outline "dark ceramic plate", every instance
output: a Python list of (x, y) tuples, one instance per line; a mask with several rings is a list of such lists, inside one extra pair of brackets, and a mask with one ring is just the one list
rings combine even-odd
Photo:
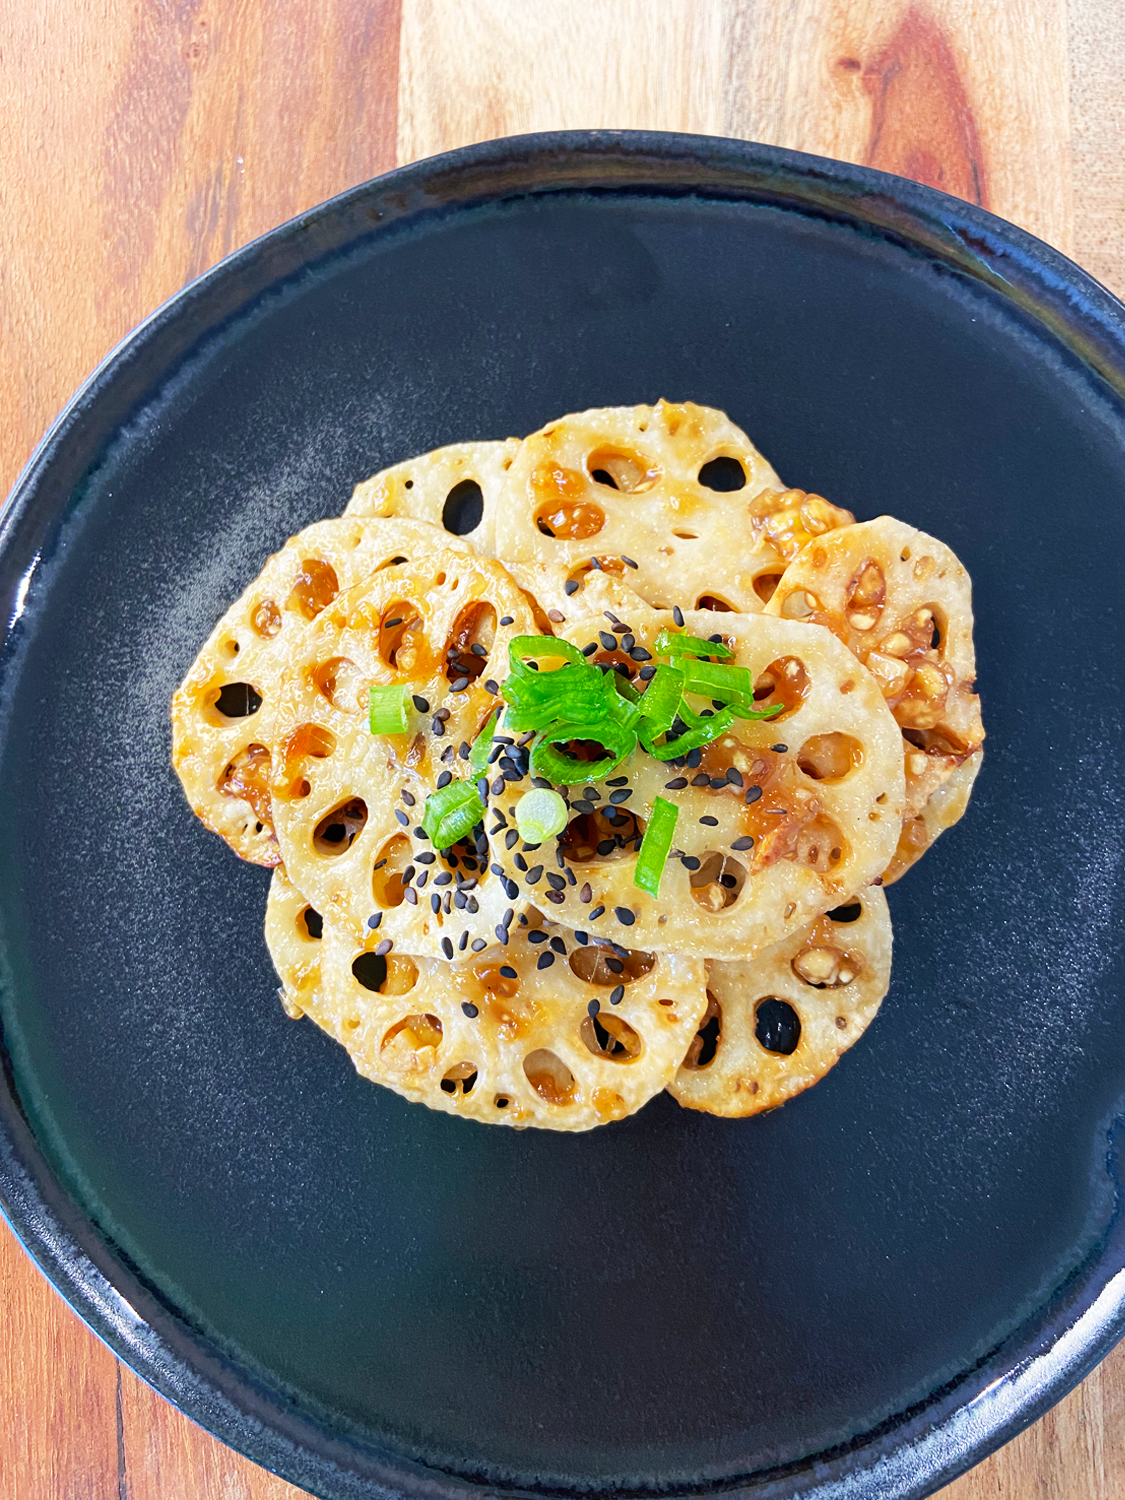
[[(1125, 1244), (1116, 1133), (1125, 1083), (1121, 914), (1125, 507), (1125, 310), (1062, 257), (990, 215), (897, 178), (744, 143), (674, 136), (574, 134), (491, 143), (389, 174), (270, 234), (186, 289), (129, 339), (67, 409), (16, 490), (0, 543), (0, 901), (4, 1059), (0, 1177), (10, 1221), (62, 1294), (140, 1374), (226, 1441), (322, 1496), (456, 1496), (475, 1486), (540, 1495), (596, 1492), (897, 1497), (927, 1494), (1043, 1412), (1102, 1357), (1123, 1329)], [(625, 1123), (578, 1137), (484, 1128), (425, 1111), (357, 1078), (342, 1051), (313, 1028), (285, 1020), (260, 934), (269, 873), (240, 864), (190, 816), (169, 766), (168, 697), (212, 623), (272, 550), (305, 523), (340, 511), (358, 477), (440, 443), (526, 432), (563, 411), (665, 396), (725, 408), (793, 484), (817, 489), (865, 518), (889, 511), (951, 543), (973, 574), (988, 752), (969, 814), (890, 895), (897, 935), (894, 982), (876, 1026), (817, 1088), (773, 1115), (732, 1123), (681, 1111), (665, 1096)]]

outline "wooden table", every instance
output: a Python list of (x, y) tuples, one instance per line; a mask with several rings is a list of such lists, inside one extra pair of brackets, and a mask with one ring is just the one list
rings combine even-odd
[[(1119, 294), (1125, 290), (1125, 7), (1120, 0), (616, 0), (62, 0), (5, 0), (0, 10), (0, 494), (5, 493), (63, 401), (127, 330), (188, 280), (249, 239), (344, 188), (403, 162), (490, 137), (558, 127), (655, 127), (744, 137), (876, 165), (981, 203), (1061, 248)], [(41, 1278), (9, 1232), (0, 1227), (0, 1500), (280, 1500), (302, 1494), (219, 1444), (154, 1394), (92, 1336)], [(944, 1492), (945, 1500), (1116, 1500), (1125, 1494), (1125, 1345), (1038, 1425)]]

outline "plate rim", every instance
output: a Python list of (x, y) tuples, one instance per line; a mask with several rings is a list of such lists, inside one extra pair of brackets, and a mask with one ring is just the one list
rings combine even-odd
[[(1041, 326), (1125, 402), (1125, 305), (1062, 253), (986, 210), (892, 174), (783, 148), (729, 138), (656, 131), (550, 131), (478, 143), (401, 167), (342, 192), (243, 245), (168, 299), (116, 345), (66, 404), (23, 469), (0, 515), (0, 670), (21, 633), (20, 621), (43, 538), (89, 468), (87, 426), (118, 430), (151, 395), (146, 358), (169, 370), (280, 284), (367, 238), (430, 216), (521, 197), (577, 192), (752, 201), (868, 229), (996, 291)], [(30, 1257), (93, 1332), (159, 1393), (236, 1451), (327, 1500), (407, 1495), (418, 1500), (462, 1500), (488, 1491), (515, 1497), (573, 1493), (451, 1474), (334, 1434), (321, 1422), (292, 1408), (229, 1361), (152, 1290), (71, 1199), (47, 1161), (22, 1113), (7, 1047), (0, 1047), (0, 1211)], [(1108, 1265), (1109, 1232), (1076, 1272), (996, 1349), (946, 1387), (838, 1450), (711, 1485), (673, 1487), (659, 1494), (730, 1494), (760, 1500), (806, 1495), (818, 1500), (923, 1500), (1016, 1435), (1077, 1385), (1125, 1333), (1125, 1252)], [(615, 1495), (658, 1493), (614, 1487)], [(1107, 1149), (1118, 1182), (1116, 1145)]]

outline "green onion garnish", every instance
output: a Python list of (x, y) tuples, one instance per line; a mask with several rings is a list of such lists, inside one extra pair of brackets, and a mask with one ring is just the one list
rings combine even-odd
[(527, 843), (539, 845), (562, 831), (566, 827), (568, 819), (568, 809), (565, 801), (558, 793), (549, 789), (539, 788), (526, 793), (517, 805), (515, 815), (516, 826), (521, 838)]
[(487, 719), (473, 744), (469, 759), (469, 766), (474, 778), (479, 777), (486, 770), (492, 746), (492, 738), (501, 709), (496, 709)]
[(729, 658), (734, 652), (722, 642), (707, 641), (700, 638), (684, 634), (675, 634), (663, 628), (657, 635), (653, 649), (657, 655), (680, 655), (696, 657), (718, 657), (724, 659)]
[(672, 665), (660, 664), (639, 703), (644, 723), (643, 732), (651, 739), (668, 730), (679, 710), (685, 685), (685, 669)]
[(705, 746), (726, 732), (731, 726), (738, 715), (734, 709), (725, 709), (708, 718), (697, 718), (689, 713), (681, 706), (679, 717), (690, 726), (685, 732), (659, 746), (654, 743), (655, 736), (648, 738), (640, 737), (644, 748), (657, 759), (664, 761), (675, 759), (686, 754), (691, 750)]
[(395, 684), (383, 686), (370, 686), (370, 729), (372, 734), (389, 734), (404, 733), (408, 726), (411, 691), (408, 685)]
[[(541, 731), (532, 743), (530, 758), (531, 771), (535, 774), (559, 785), (573, 785), (586, 782), (593, 776), (600, 777), (610, 773), (636, 748), (638, 736), (634, 730), (611, 720), (598, 723), (557, 723)], [(595, 742), (606, 751), (606, 756), (595, 761), (581, 761), (554, 748), (575, 740)]]
[(657, 796), (645, 831), (636, 863), (634, 877), (634, 885), (654, 897), (658, 896), (661, 878), (671, 847), (679, 812), (678, 806), (664, 798)]
[(561, 658), (576, 664), (585, 664), (585, 660), (578, 648), (566, 641), (553, 636), (539, 635), (520, 635), (512, 638), (509, 643), (509, 660), (511, 671), (519, 677), (530, 677), (535, 675), (526, 663), (532, 657)]
[(444, 849), (467, 836), (484, 817), (485, 809), (475, 785), (470, 782), (454, 780), (427, 798), (421, 825), (435, 848)]
[(505, 682), (503, 692), (507, 705), (506, 726), (518, 732), (530, 729), (541, 729), (558, 720), (596, 722), (616, 713), (619, 701), (611, 686), (600, 671), (584, 662), (541, 674), (529, 673), (525, 676), (512, 675)]

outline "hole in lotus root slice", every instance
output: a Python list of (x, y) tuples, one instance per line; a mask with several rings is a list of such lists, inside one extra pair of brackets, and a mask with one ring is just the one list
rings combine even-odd
[(417, 967), (409, 957), (395, 954), (381, 955), (371, 951), (363, 951), (353, 960), (352, 969), (353, 976), (364, 989), (384, 995), (397, 996), (409, 993), (417, 983), (418, 973)]
[(237, 753), (234, 758), (224, 769), (218, 783), (218, 791), (224, 796), (249, 805), (256, 823), (261, 828), (270, 825), (272, 816), (270, 795), (271, 759), (269, 750), (263, 745), (251, 743)]
[(584, 945), (572, 945), (568, 960), (572, 971), (583, 983), (606, 989), (615, 989), (618, 985), (629, 984), (651, 973), (656, 961), (655, 954), (626, 949), (621, 945), (610, 946), (602, 943), (588, 943)]
[(692, 897), (699, 906), (712, 913), (724, 911), (736, 902), (744, 887), (747, 877), (746, 867), (734, 856), (718, 851), (709, 851), (702, 856), (699, 868), (690, 873), (689, 881)]
[(443, 505), (442, 524), (445, 530), (454, 535), (465, 536), (477, 530), (483, 518), (483, 492), (479, 484), (473, 479), (464, 479), (455, 484), (449, 492)]
[(774, 569), (757, 575), (753, 581), (754, 590), (763, 605), (767, 604), (775, 592), (782, 574)]
[(773, 996), (769, 996), (756, 1002), (754, 1013), (754, 1032), (756, 1041), (767, 1052), (781, 1056), (790, 1056), (799, 1044), (801, 1033), (800, 1018), (795, 1009), (786, 1001)]
[(291, 591), (288, 602), (289, 607), (309, 620), (314, 618), (337, 597), (340, 589), (339, 578), (331, 563), (322, 558), (307, 558), (302, 561)]
[[(499, 564), (469, 554), (438, 549), (421, 562), (391, 566), (374, 573), (336, 600), (305, 628), (300, 651), (278, 694), (273, 731), (282, 745), (303, 725), (314, 722), (336, 738), (332, 755), (318, 759), (305, 756), (298, 781), (276, 772), (271, 790), (274, 822), (287, 871), (320, 911), (330, 911), (360, 938), (372, 917), (381, 916), (378, 938), (409, 954), (451, 959), (475, 939), (494, 942), (497, 928), (508, 928), (525, 905), (513, 886), (490, 869), (484, 825), (451, 850), (434, 850), (423, 828), (427, 798), (456, 778), (470, 778), (469, 751), (500, 702), (497, 689), (508, 668), (508, 644), (514, 635), (535, 633), (532, 613), (518, 586)], [(368, 714), (352, 712), (351, 701), (367, 702), (372, 687), (399, 686), (406, 688), (407, 726), (403, 733), (372, 735)], [(354, 797), (366, 804), (366, 822), (327, 859), (326, 834), (340, 808)], [(339, 690), (326, 698), (323, 665), (346, 662), (350, 683), (341, 709)], [(486, 783), (506, 788), (505, 773), (524, 775), (509, 751), (490, 767)]]
[(862, 764), (862, 745), (850, 735), (834, 732), (829, 734), (813, 736), (802, 744), (798, 752), (797, 764), (800, 770), (811, 779), (818, 782), (835, 783), (840, 782)]
[(238, 720), (258, 714), (263, 699), (256, 688), (247, 682), (227, 682), (217, 693), (214, 706), (217, 714), (223, 721)]
[[(419, 1103), (492, 1123), (579, 1131), (635, 1111), (671, 1081), (700, 1023), (706, 1003), (703, 962), (669, 954), (628, 954), (628, 950), (603, 948), (610, 959), (624, 953), (614, 985), (588, 981), (570, 966), (571, 955), (593, 944), (579, 944), (573, 934), (530, 911), (528, 926), (513, 925), (509, 941), (447, 961), (410, 955), (418, 977), (406, 997), (366, 988), (362, 976), (376, 977), (369, 955), (389, 961), (395, 954), (378, 953), (380, 931), (369, 932), (360, 946), (340, 924), (326, 921), (320, 985), (306, 1007), (309, 1016), (346, 1047), (359, 1073)], [(471, 1089), (446, 1085), (467, 1081), (468, 1071), (475, 1075)]]
[(306, 774), (309, 760), (322, 760), (331, 756), (336, 747), (336, 737), (330, 731), (315, 723), (302, 724), (290, 734), (282, 747), (280, 775), (289, 796), (297, 798), (309, 795), (311, 785)]
[(340, 711), (359, 714), (367, 709), (368, 704), (363, 701), (365, 686), (362, 675), (356, 665), (343, 657), (335, 657), (310, 669), (310, 679), (327, 702)]
[[(515, 890), (563, 925), (647, 951), (680, 951), (704, 958), (754, 951), (783, 939), (883, 874), (897, 844), (905, 803), (901, 735), (874, 681), (828, 630), (772, 617), (723, 615), (720, 636), (756, 682), (788, 660), (800, 663), (800, 690), (784, 723), (742, 720), (683, 764), (658, 761), (640, 749), (605, 779), (593, 768), (588, 783), (566, 788), (571, 813), (567, 830), (531, 852), (509, 837), (525, 784), (509, 784), (493, 803), (500, 815), (489, 820), (490, 862), (500, 865)], [(636, 838), (658, 796), (677, 804), (678, 817), (656, 899), (635, 886)], [(813, 781), (798, 764), (802, 746), (838, 734), (859, 761), (843, 779)], [(640, 607), (630, 611), (627, 623), (638, 645), (650, 650), (660, 629), (675, 628), (670, 615)], [(685, 629), (705, 638), (719, 622), (714, 615), (687, 612)], [(559, 628), (580, 649), (591, 640), (589, 622), (575, 620)], [(602, 831), (623, 837), (611, 846)], [(614, 828), (614, 818), (628, 819), (626, 826)]]
[(735, 492), (745, 488), (747, 481), (746, 471), (737, 458), (723, 455), (710, 460), (701, 467), (698, 477), (700, 484), (713, 491), (723, 493)]
[(317, 852), (323, 856), (334, 859), (349, 850), (367, 823), (368, 815), (367, 804), (360, 797), (350, 797), (324, 815), (317, 824), (313, 837), (313, 845)]
[(280, 982), (279, 996), (288, 1015), (295, 1019), (303, 1015), (307, 999), (315, 993), (320, 981), (324, 920), (291, 883), (282, 869), (277, 868), (271, 880), (265, 919), (265, 941)]
[(501, 442), (472, 442), (449, 445), (385, 470), (358, 484), (344, 514), (357, 515), (408, 517), (443, 528), (443, 535), (464, 537), (479, 554), (496, 557), (495, 513), (497, 496), (520, 447), (519, 440), (511, 438)]
[(807, 696), (809, 688), (808, 674), (802, 661), (796, 657), (783, 657), (771, 663), (755, 678), (753, 691), (756, 708), (774, 707), (780, 704), (782, 708), (768, 722), (774, 727), (787, 718), (799, 708)]
[[(888, 907), (881, 889), (872, 886), (855, 898), (861, 914), (846, 926), (846, 942), (841, 943), (840, 924), (827, 915), (749, 960), (709, 962), (708, 984), (720, 1025), (704, 1040), (708, 1014), (669, 1090), (683, 1106), (725, 1116), (745, 1116), (775, 1107), (818, 1081), (862, 1034), (873, 1019), (890, 982), (892, 937)], [(814, 977), (826, 971), (827, 961), (809, 955), (845, 950), (837, 964), (835, 986)], [(800, 969), (810, 965), (814, 980), (804, 978)], [(705, 1065), (700, 1060), (710, 1048), (713, 1054)]]
[(984, 734), (976, 692), (970, 579), (962, 565), (946, 545), (893, 518), (883, 517), (830, 532), (808, 544), (788, 566), (766, 612), (790, 617), (809, 597), (815, 601), (806, 618), (833, 631), (874, 675), (885, 701), (910, 742), (903, 746), (908, 818), (916, 818), (939, 786), (980, 749)]
[(709, 1067), (716, 1057), (722, 1033), (722, 1010), (714, 994), (708, 988), (707, 995), (707, 1004), (703, 1017), (682, 1064), (682, 1069), (695, 1070)]
[(478, 1071), (475, 1063), (461, 1062), (449, 1069), (443, 1077), (440, 1086), (445, 1093), (457, 1097), (466, 1097), (471, 1093), (477, 1081)]
[(983, 757), (983, 751), (977, 751), (940, 781), (923, 805), (920, 812), (906, 817), (895, 853), (883, 877), (884, 887), (900, 878), (926, 851), (940, 834), (957, 822), (964, 815)]
[[(273, 712), (283, 674), (294, 665), (300, 637), (335, 586), (346, 591), (389, 562), (432, 553), (439, 544), (468, 555), (469, 547), (420, 521), (341, 519), (319, 522), (296, 535), (277, 553), (217, 624), (172, 700), (173, 762), (193, 811), (211, 830), (220, 834), (241, 857), (266, 865), (276, 864), (280, 857), (268, 803), (256, 803), (240, 787), (240, 776), (225, 774), (253, 746), (260, 746), (278, 760), (273, 730)], [(348, 689), (339, 679), (332, 693), (343, 701)], [(304, 664), (310, 668), (329, 662), (329, 655)]]
[(525, 440), (497, 500), (495, 536), (502, 537), (505, 562), (559, 564), (575, 579), (588, 570), (621, 568), (628, 585), (652, 605), (685, 607), (702, 598), (713, 598), (732, 610), (755, 613), (764, 607), (753, 581), (766, 570), (782, 571), (786, 562), (760, 526), (755, 532), (748, 523), (748, 506), (764, 489), (785, 493), (775, 473), (742, 432), (719, 411), (688, 404), (661, 403), (654, 407), (608, 408), (564, 416)]

